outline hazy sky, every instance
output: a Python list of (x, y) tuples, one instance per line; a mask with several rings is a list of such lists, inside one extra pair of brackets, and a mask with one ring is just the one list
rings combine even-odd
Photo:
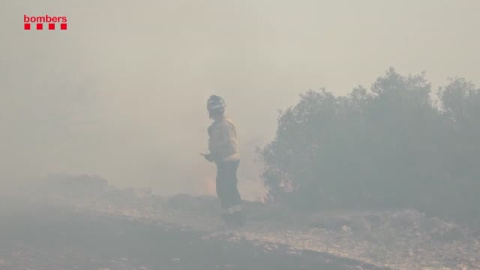
[[(253, 148), (271, 140), (275, 134), (277, 110), (296, 104), (299, 93), (323, 87), (341, 96), (360, 84), (367, 87), (391, 65), (404, 74), (425, 72), (435, 88), (445, 84), (448, 77), (462, 76), (480, 85), (480, 0), (401, 0), (297, 1), (251, 0), (236, 1), (216, 0), (135, 1), (101, 0), (62, 1), (58, 0), (1, 0), (0, 5), (0, 69), (0, 176), (3, 183), (28, 179), (39, 179), (52, 172), (98, 174), (117, 186), (152, 186), (159, 192), (207, 192), (214, 175), (214, 168), (197, 154), (206, 151), (208, 118), (205, 107), (206, 98), (213, 93), (225, 96), (228, 113), (237, 124), (243, 157), (240, 173), (241, 189), (249, 193), (260, 186), (251, 184), (257, 173), (252, 167)], [(68, 31), (23, 31), (23, 14), (31, 16), (68, 16)]]

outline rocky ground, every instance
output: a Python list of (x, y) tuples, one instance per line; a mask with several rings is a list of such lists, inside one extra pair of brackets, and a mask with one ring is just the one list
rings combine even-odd
[(429, 217), (410, 209), (346, 212), (333, 211), (312, 214), (296, 213), (282, 207), (267, 205), (257, 202), (244, 202), (248, 223), (243, 229), (226, 231), (221, 229), (220, 210), (216, 198), (180, 195), (170, 198), (155, 196), (147, 189), (115, 189), (99, 178), (83, 176), (79, 177), (49, 179), (28, 191), (0, 195), (2, 202), (0, 209), (0, 269), (219, 269), (480, 269), (479, 235), (476, 231), (433, 217)]
[(57, 208), (40, 205), (28, 205), (28, 209), (24, 209), (15, 215), (2, 220), (0, 224), (1, 237), (0, 248), (0, 269), (94, 269), (98, 270), (115, 269), (123, 270), (138, 269), (142, 270), (155, 269), (301, 269), (357, 269), (354, 267), (364, 265), (353, 261), (337, 260), (332, 256), (303, 253), (293, 253), (285, 246), (276, 246), (274, 250), (268, 249), (261, 245), (255, 245), (246, 240), (230, 241), (217, 237), (205, 237), (204, 233), (176, 228), (167, 228), (151, 222), (140, 222), (119, 217), (93, 215), (85, 213), (74, 213)]

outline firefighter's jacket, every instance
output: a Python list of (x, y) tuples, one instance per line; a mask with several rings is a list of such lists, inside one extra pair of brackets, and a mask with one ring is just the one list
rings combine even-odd
[(228, 161), (239, 160), (238, 144), (236, 130), (234, 125), (232, 121), (224, 117), (223, 118), (215, 121), (212, 124), (208, 129), (209, 139), (209, 143), (208, 143), (210, 152), (212, 155), (215, 162), (224, 161)]

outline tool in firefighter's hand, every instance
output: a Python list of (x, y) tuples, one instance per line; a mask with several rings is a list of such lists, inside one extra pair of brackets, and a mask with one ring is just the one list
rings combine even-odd
[(210, 162), (211, 162), (215, 161), (213, 160), (213, 156), (210, 152), (209, 154), (200, 153), (200, 155), (201, 155), (207, 160)]

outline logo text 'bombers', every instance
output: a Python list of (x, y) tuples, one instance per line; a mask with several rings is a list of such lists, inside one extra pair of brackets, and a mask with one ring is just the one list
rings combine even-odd
[(47, 15), (43, 16), (30, 16), (24, 15), (24, 30), (31, 30), (34, 25), (36, 30), (43, 30), (44, 28), (44, 24), (48, 25), (48, 30), (56, 30), (58, 25), (60, 30), (67, 30), (67, 17), (65, 16), (51, 16)]

